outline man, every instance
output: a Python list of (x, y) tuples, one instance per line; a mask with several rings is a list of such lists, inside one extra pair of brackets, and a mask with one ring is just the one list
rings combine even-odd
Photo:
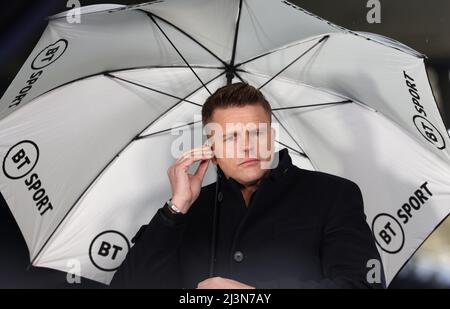
[[(237, 83), (218, 89), (205, 103), (202, 110), (202, 121), (206, 128), (211, 124), (216, 125), (210, 132), (211, 145), (191, 150), (179, 158), (167, 171), (173, 196), (156, 214), (149, 224), (142, 227), (133, 240), (135, 244), (112, 281), (111, 287), (190, 288), (356, 288), (383, 287), (383, 283), (370, 283), (367, 279), (369, 260), (380, 259), (370, 229), (366, 223), (361, 192), (355, 183), (333, 175), (301, 169), (293, 165), (286, 148), (274, 154), (273, 147), (274, 133), (271, 128), (271, 107), (260, 91), (245, 83)], [(210, 161), (218, 167), (218, 185), (216, 193), (216, 183), (200, 187)], [(188, 174), (188, 167), (195, 162), (200, 162), (195, 174)], [(218, 206), (217, 227), (213, 230), (214, 204)], [(214, 250), (214, 274), (210, 275), (210, 258)], [(229, 124), (242, 124), (239, 130)], [(269, 151), (265, 152), (261, 144), (267, 145)], [(213, 233), (217, 239), (211, 247)]]

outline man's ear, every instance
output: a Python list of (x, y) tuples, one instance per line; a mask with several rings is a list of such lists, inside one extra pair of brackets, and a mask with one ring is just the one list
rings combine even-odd
[[(214, 155), (212, 159), (211, 158), (211, 162), (215, 165), (217, 165), (217, 159), (215, 155)], [(211, 148), (213, 151), (214, 153), (214, 143)]]
[(276, 134), (276, 129), (271, 126), (271, 138), (270, 142), (272, 147), (274, 146)]
[[(217, 165), (217, 159), (215, 155), (214, 155), (212, 159), (211, 158), (211, 162), (215, 165)], [(211, 149), (214, 153), (215, 147), (215, 146), (213, 142), (210, 142), (211, 148)]]

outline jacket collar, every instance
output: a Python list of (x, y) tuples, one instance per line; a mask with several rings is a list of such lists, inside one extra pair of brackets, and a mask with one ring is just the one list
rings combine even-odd
[[(292, 166), (292, 160), (288, 152), (288, 148), (284, 148), (274, 153), (275, 156), (269, 173), (265, 177), (273, 180), (277, 182), (281, 180), (287, 173)], [(223, 183), (230, 185), (238, 189), (242, 189), (244, 186), (240, 183), (231, 177), (227, 178), (223, 172), (219, 167), (218, 172), (219, 180)]]
[(284, 148), (279, 151), (275, 153), (276, 156), (273, 162), (274, 166), (271, 170), (270, 173), (270, 177), (276, 181), (278, 181), (286, 175), (289, 170), (293, 166), (291, 157), (290, 156), (287, 148)]

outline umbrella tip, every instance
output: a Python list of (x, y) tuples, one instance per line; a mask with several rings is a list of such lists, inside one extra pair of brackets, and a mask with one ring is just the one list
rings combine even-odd
[(322, 37), (319, 41), (319, 43), (329, 38), (330, 36), (331, 35), (326, 35)]

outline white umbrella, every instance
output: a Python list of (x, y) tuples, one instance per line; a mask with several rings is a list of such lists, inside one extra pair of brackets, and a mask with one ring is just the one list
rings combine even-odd
[[(3, 166), (0, 176), (0, 190), (24, 235), (33, 265), (69, 271), (77, 264), (82, 276), (104, 283), (109, 282), (131, 246), (130, 240), (142, 224), (148, 223), (156, 211), (171, 196), (166, 171), (173, 162), (173, 150), (183, 151), (201, 144), (200, 108), (210, 92), (228, 83), (243, 80), (260, 88), (272, 104), (274, 121), (280, 124), (277, 147), (287, 147), (296, 165), (349, 178), (359, 185), (363, 194), (367, 220), (374, 233), (389, 282), (436, 226), (448, 215), (450, 208), (450, 140), (439, 113), (426, 73), (423, 55), (393, 40), (368, 33), (353, 32), (330, 23), (286, 1), (254, 0), (166, 0), (131, 6), (89, 6), (81, 9), (80, 23), (69, 23), (64, 13), (52, 17), (39, 42), (2, 98), (0, 104), (0, 158)], [(215, 170), (210, 167), (203, 185), (215, 181)], [(176, 137), (169, 129), (178, 124), (185, 134)], [(193, 145), (187, 132), (196, 137)]]

